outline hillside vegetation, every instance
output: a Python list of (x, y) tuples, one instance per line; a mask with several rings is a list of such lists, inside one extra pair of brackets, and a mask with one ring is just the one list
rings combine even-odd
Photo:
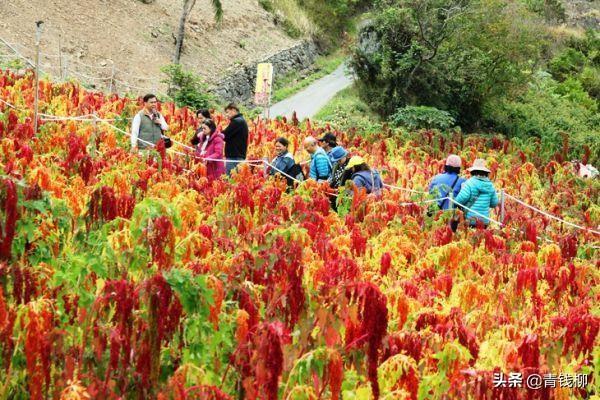
[(363, 29), (353, 59), (361, 98), (382, 116), (400, 124), (427, 110), (431, 118), (443, 120), (446, 112), (455, 124), (467, 131), (500, 132), (527, 140), (540, 140), (547, 152), (556, 152), (568, 142), (571, 150), (568, 157), (580, 157), (585, 153), (592, 153), (591, 160), (596, 163), (600, 158), (599, 102), (600, 74), (600, 32), (596, 29), (568, 28), (561, 24), (567, 19), (567, 12), (560, 1), (537, 2), (533, 1), (477, 0), (473, 1), (456, 0), (389, 1), (377, 1), (371, 23)]
[[(0, 2), (0, 37), (10, 42), (23, 45), (27, 49), (17, 48), (30, 59), (34, 58), (35, 20), (44, 20), (45, 24), (41, 47), (43, 53), (42, 66), (56, 77), (60, 77), (59, 60), (55, 57), (59, 52), (59, 45), (70, 61), (69, 68), (89, 76), (110, 76), (112, 61), (120, 71), (116, 76), (119, 80), (148, 90), (159, 86), (163, 77), (160, 72), (161, 67), (170, 63), (175, 46), (175, 37), (183, 2), (179, 0), (157, 0), (149, 4), (137, 0), (83, 1), (57, 0), (50, 2), (43, 0), (12, 0)], [(266, 11), (254, 0), (222, 0), (224, 11), (223, 21), (219, 26), (216, 22), (210, 0), (198, 0), (191, 14), (187, 25), (182, 62), (184, 66), (209, 82), (213, 82), (227, 73), (229, 69), (259, 60), (275, 52), (292, 46), (297, 40), (290, 37), (274, 19), (274, 15)], [(0, 44), (0, 54), (8, 50)]]

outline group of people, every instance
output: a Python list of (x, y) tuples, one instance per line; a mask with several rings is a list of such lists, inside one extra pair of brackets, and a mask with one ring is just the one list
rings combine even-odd
[[(461, 158), (457, 155), (452, 154), (447, 157), (444, 168), (444, 172), (434, 177), (429, 186), (429, 192), (439, 198), (438, 207), (443, 210), (451, 210), (462, 209), (471, 228), (479, 225), (487, 226), (490, 222), (490, 209), (498, 206), (499, 202), (495, 187), (489, 178), (490, 172), (484, 159), (476, 159), (473, 164), (468, 170), (471, 176), (468, 180), (460, 176), (460, 172), (462, 164)], [(456, 231), (458, 224), (458, 220), (454, 215), (450, 223), (452, 230)]]
[[(370, 168), (363, 158), (359, 156), (350, 156), (347, 150), (337, 144), (337, 138), (331, 133), (327, 133), (320, 140), (311, 136), (306, 138), (303, 143), (303, 147), (310, 156), (309, 171), (308, 177), (319, 182), (328, 182), (331, 188), (335, 189), (344, 186), (349, 179), (356, 188), (363, 188), (368, 194), (380, 192), (384, 186), (379, 173), (375, 170)], [(301, 169), (288, 150), (289, 142), (286, 138), (277, 138), (275, 146), (277, 155), (272, 161), (271, 176), (280, 174), (288, 178), (288, 183), (293, 185), (293, 180), (300, 180), (304, 179)], [(330, 195), (332, 209), (337, 210), (337, 196)]]
[[(196, 112), (199, 127), (190, 142), (195, 148), (198, 156), (206, 161), (208, 179), (217, 179), (224, 174), (228, 175), (247, 157), (249, 131), (248, 126), (237, 105), (230, 103), (225, 109), (225, 113), (229, 120), (229, 124), (222, 132), (212, 119), (209, 110), (201, 109)], [(368, 193), (379, 191), (383, 186), (379, 173), (371, 169), (360, 156), (350, 157), (347, 151), (337, 144), (335, 135), (328, 133), (318, 140), (311, 136), (304, 140), (304, 147), (311, 157), (309, 172), (309, 178), (319, 181), (328, 181), (333, 188), (341, 187), (349, 178), (359, 187), (364, 187)], [(168, 126), (158, 109), (158, 101), (156, 95), (148, 94), (143, 97), (143, 107), (134, 117), (131, 129), (131, 149), (135, 152), (155, 146), (161, 138), (165, 139)], [(275, 142), (276, 157), (271, 161), (270, 175), (281, 174), (291, 181), (304, 179), (301, 167), (297, 164), (289, 150), (289, 141), (281, 136)]]
[[(470, 226), (489, 225), (490, 209), (498, 206), (498, 198), (493, 184), (489, 178), (490, 171), (483, 159), (477, 159), (468, 170), (472, 176), (468, 180), (460, 176), (461, 158), (457, 155), (450, 155), (446, 160), (444, 172), (434, 177), (429, 186), (429, 192), (439, 198), (438, 207), (443, 210), (464, 209), (466, 219)], [(200, 125), (191, 140), (198, 156), (205, 160), (208, 179), (216, 179), (225, 174), (229, 175), (247, 156), (249, 131), (248, 126), (238, 107), (233, 102), (224, 108), (230, 124), (221, 132), (208, 110), (197, 110), (196, 115)], [(308, 178), (321, 182), (326, 181), (334, 189), (345, 186), (349, 180), (355, 188), (363, 188), (367, 194), (379, 194), (384, 186), (378, 171), (369, 167), (363, 158), (357, 155), (350, 155), (348, 151), (338, 144), (336, 136), (330, 132), (318, 139), (311, 136), (304, 139), (303, 146), (310, 158)], [(131, 143), (132, 151), (138, 151), (156, 145), (161, 138), (166, 138), (165, 133), (168, 128), (163, 116), (158, 112), (156, 95), (149, 94), (143, 97), (144, 106), (133, 119), (131, 131)], [(301, 166), (295, 161), (289, 150), (290, 142), (281, 136), (274, 141), (275, 156), (269, 164), (269, 175), (280, 175), (286, 178), (291, 187), (294, 182), (305, 179)], [(451, 221), (452, 230), (456, 230), (457, 219), (453, 217)], [(336, 196), (331, 197), (331, 205), (336, 210)]]
[[(230, 175), (233, 170), (246, 158), (247, 154), (249, 131), (247, 123), (236, 104), (231, 103), (225, 107), (225, 114), (229, 120), (228, 126), (222, 132), (212, 118), (209, 110), (203, 109), (197, 111), (198, 128), (191, 140), (198, 156), (206, 160), (207, 175), (208, 179), (217, 179), (224, 174)], [(147, 149), (156, 145), (160, 139), (167, 139), (166, 132), (169, 128), (163, 116), (158, 110), (158, 100), (154, 94), (148, 94), (143, 97), (143, 107), (133, 118), (131, 130), (131, 148), (133, 152)]]

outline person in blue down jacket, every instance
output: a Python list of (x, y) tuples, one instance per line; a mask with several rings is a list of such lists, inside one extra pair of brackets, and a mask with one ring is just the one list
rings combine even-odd
[[(461, 164), (461, 159), (458, 155), (450, 154), (447, 159), (444, 168), (444, 173), (436, 175), (432, 180), (429, 186), (429, 192), (439, 198), (451, 197), (456, 198), (460, 191), (463, 184), (466, 180), (459, 175), (462, 163)], [(453, 208), (453, 204), (448, 198), (437, 202), (440, 209), (445, 210)]]
[(277, 169), (271, 168), (270, 171), (270, 175), (280, 174), (282, 173), (289, 174), (292, 167), (295, 163), (293, 156), (289, 153), (288, 149), (289, 145), (289, 141), (283, 137), (278, 137), (275, 142), (275, 149), (278, 155), (270, 163)]
[(490, 222), (490, 208), (495, 208), (499, 203), (495, 188), (489, 177), (490, 171), (487, 167), (484, 159), (476, 159), (473, 164), (468, 170), (471, 174), (471, 178), (466, 181), (462, 186), (461, 190), (455, 200), (459, 205), (459, 207), (464, 206), (472, 210), (472, 211), (465, 209), (465, 217), (472, 228), (479, 223), (487, 227)]
[(309, 173), (309, 178), (319, 181), (327, 181), (331, 175), (332, 169), (332, 165), (326, 153), (322, 148), (318, 146), (317, 140), (313, 137), (307, 137), (304, 141), (304, 147), (311, 157)]
[(370, 169), (362, 157), (358, 156), (352, 156), (350, 159), (345, 169), (350, 172), (352, 181), (355, 187), (360, 188), (365, 188), (367, 193), (380, 193), (383, 186), (383, 183), (379, 174), (376, 170)]

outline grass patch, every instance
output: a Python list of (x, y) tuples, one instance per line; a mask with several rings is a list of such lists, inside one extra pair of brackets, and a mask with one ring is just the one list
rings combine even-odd
[(278, 102), (293, 95), (308, 86), (315, 81), (331, 73), (340, 66), (347, 56), (340, 50), (331, 54), (318, 57), (313, 65), (306, 71), (291, 71), (287, 74), (275, 79), (274, 86), (274, 91), (272, 97), (272, 103)]
[(328, 123), (335, 128), (342, 130), (347, 130), (350, 128), (355, 127), (358, 131), (369, 132), (379, 131), (382, 126), (380, 117), (363, 101), (359, 98), (358, 91), (354, 85), (341, 91), (322, 109), (315, 115), (313, 119), (324, 123)]
[(292, 38), (298, 38), (304, 36), (309, 36), (315, 34), (315, 27), (308, 16), (306, 11), (298, 4), (297, 0), (259, 0), (259, 4), (267, 11), (275, 15), (277, 23), (280, 23), (284, 31)]

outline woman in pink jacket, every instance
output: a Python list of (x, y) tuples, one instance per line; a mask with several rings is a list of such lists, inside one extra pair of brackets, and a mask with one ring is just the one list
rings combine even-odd
[(202, 128), (204, 137), (208, 137), (208, 140), (204, 141), (198, 145), (196, 152), (201, 158), (206, 159), (207, 173), (207, 178), (210, 180), (218, 179), (225, 171), (225, 165), (223, 161), (214, 161), (215, 159), (222, 160), (224, 159), (224, 135), (217, 131), (216, 124), (211, 119), (206, 119), (202, 124)]

